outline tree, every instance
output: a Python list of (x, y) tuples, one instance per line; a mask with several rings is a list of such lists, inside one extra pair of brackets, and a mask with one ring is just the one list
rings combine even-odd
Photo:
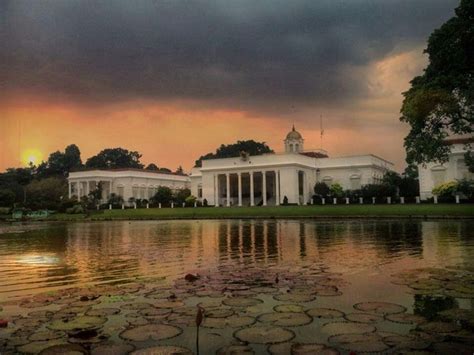
[[(429, 64), (422, 75), (414, 78), (411, 82), (411, 88), (403, 94), (404, 99), (401, 111), (401, 121), (409, 124), (411, 129), (404, 143), (407, 153), (407, 162), (420, 164), (432, 161), (443, 162), (447, 161), (450, 148), (443, 142), (450, 134), (472, 134), (474, 129), (474, 13), (474, 2), (470, 0), (461, 0), (459, 7), (455, 11), (456, 15), (431, 34), (425, 52), (429, 57)], [(466, 159), (470, 169), (474, 169), (474, 159)]]
[(128, 151), (127, 149), (119, 148), (112, 148), (103, 150), (95, 156), (89, 158), (86, 162), (86, 167), (89, 168), (109, 169), (112, 168), (136, 168), (141, 169), (145, 166), (139, 162), (142, 155), (135, 151)]
[(172, 201), (173, 197), (173, 193), (172, 193), (171, 189), (165, 186), (159, 186), (156, 193), (151, 199), (151, 201), (155, 204), (161, 203), (162, 204), (168, 204)]
[(330, 188), (326, 183), (322, 182), (317, 182), (314, 187), (314, 191), (315, 195), (319, 196), (322, 198), (326, 198), (330, 193)]
[(14, 192), (8, 189), (0, 189), (0, 206), (3, 207), (11, 207), (15, 201), (15, 199), (16, 197)]
[(335, 183), (330, 186), (330, 192), (333, 197), (338, 197), (338, 198), (343, 196), (344, 195), (344, 191), (342, 187), (339, 183)]
[(26, 190), (28, 198), (26, 204), (29, 208), (36, 209), (49, 209), (56, 210), (60, 207), (61, 200), (67, 196), (67, 186), (66, 182), (63, 178), (55, 177), (50, 177), (39, 180), (35, 180), (26, 186)]
[(157, 165), (153, 163), (151, 163), (147, 165), (145, 169), (145, 170), (154, 171), (158, 171), (159, 169)]
[(188, 189), (184, 188), (186, 189), (181, 189), (176, 191), (173, 197), (173, 199), (178, 205), (182, 205), (191, 194), (191, 193), (190, 189)]
[(176, 173), (177, 174), (184, 174), (184, 171), (181, 165), (177, 168)]
[(268, 153), (273, 153), (273, 150), (264, 142), (257, 142), (253, 140), (248, 140), (244, 141), (236, 141), (238, 142), (233, 144), (227, 145), (222, 145), (213, 153), (209, 153), (200, 157), (195, 163), (196, 167), (202, 167), (202, 160), (223, 158), (236, 157), (240, 156), (244, 152), (248, 153), (251, 156), (256, 155), (260, 155)]
[(44, 178), (54, 176), (66, 176), (71, 170), (82, 167), (82, 163), (80, 155), (81, 154), (79, 148), (74, 144), (73, 144), (66, 147), (64, 153), (57, 151), (50, 154), (47, 161), (42, 163), (37, 167), (36, 171), (37, 177)]

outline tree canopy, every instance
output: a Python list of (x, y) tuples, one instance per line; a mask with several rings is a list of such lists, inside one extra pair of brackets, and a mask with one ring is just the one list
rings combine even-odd
[(134, 168), (141, 169), (145, 166), (139, 162), (142, 155), (136, 151), (128, 151), (127, 149), (119, 148), (108, 148), (110, 149), (105, 149), (96, 155), (92, 157), (87, 160), (85, 166), (88, 168), (97, 168), (101, 169), (120, 168)]
[(59, 151), (54, 152), (50, 154), (48, 160), (39, 164), (36, 170), (37, 175), (43, 178), (53, 176), (65, 176), (73, 169), (82, 167), (81, 154), (79, 149), (76, 144), (71, 144), (65, 148), (64, 153)]
[(246, 152), (251, 156), (256, 155), (260, 155), (275, 152), (264, 142), (257, 142), (253, 140), (247, 140), (243, 141), (237, 141), (236, 143), (227, 145), (222, 144), (214, 153), (209, 153), (200, 157), (195, 163), (195, 167), (202, 167), (202, 160), (223, 158), (238, 157), (242, 152)]
[[(443, 142), (449, 135), (472, 134), (474, 129), (474, 2), (470, 0), (461, 0), (459, 7), (455, 11), (455, 15), (430, 35), (425, 53), (429, 56), (429, 63), (423, 74), (414, 78), (411, 82), (411, 88), (403, 94), (404, 99), (401, 111), (401, 121), (406, 122), (412, 127), (405, 141), (408, 163), (423, 163), (431, 161), (443, 162), (447, 160), (450, 148)], [(466, 156), (471, 157), (472, 153), (468, 152)], [(466, 159), (467, 164), (473, 159)]]

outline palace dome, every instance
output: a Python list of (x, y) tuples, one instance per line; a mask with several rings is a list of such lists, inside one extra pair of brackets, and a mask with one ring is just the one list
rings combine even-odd
[(287, 140), (299, 140), (303, 139), (301, 134), (297, 131), (296, 132), (295, 128), (293, 124), (292, 130), (287, 134), (286, 139)]

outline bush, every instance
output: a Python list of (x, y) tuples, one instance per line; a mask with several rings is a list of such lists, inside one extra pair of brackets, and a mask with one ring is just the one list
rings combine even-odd
[(315, 195), (320, 197), (321, 198), (325, 198), (331, 193), (330, 188), (326, 183), (322, 182), (317, 182), (314, 187), (314, 191)]
[(432, 191), (433, 195), (437, 196), (440, 198), (444, 198), (451, 197), (455, 196), (455, 195), (458, 190), (458, 182), (454, 181), (450, 181), (450, 182), (443, 183), (434, 187)]
[(288, 205), (288, 197), (285, 195), (283, 199), (283, 203), (281, 204), (285, 205)]
[(207, 199), (204, 199), (202, 204), (203, 204), (204, 207), (208, 207), (208, 203)]
[(112, 204), (112, 206), (116, 208), (121, 207), (124, 201), (122, 197), (123, 196), (118, 195), (114, 193), (111, 193), (107, 202), (107, 204)]
[(198, 199), (194, 196), (190, 195), (191, 196), (186, 197), (185, 202), (186, 206), (188, 206), (193, 207), (194, 205), (197, 200)]
[(333, 183), (330, 188), (330, 192), (332, 197), (337, 197), (337, 198), (345, 196), (344, 195), (344, 191), (342, 187), (339, 183)]
[(15, 193), (12, 191), (8, 189), (1, 189), (0, 192), (0, 206), (5, 207), (11, 207), (15, 201), (16, 197)]
[(77, 204), (72, 207), (67, 209), (66, 212), (66, 213), (71, 214), (80, 214), (84, 213), (84, 209), (81, 204)]
[(176, 191), (173, 197), (174, 202), (179, 206), (180, 206), (184, 203), (189, 196), (191, 196), (191, 192), (190, 190), (185, 188), (186, 189), (181, 189)]
[(464, 197), (470, 201), (474, 200), (474, 181), (470, 181), (465, 179), (459, 181), (457, 191), (462, 194), (463, 198)]
[(169, 205), (173, 198), (173, 194), (170, 188), (169, 188), (165, 186), (160, 186), (157, 191), (155, 195), (151, 198), (152, 203), (156, 205), (160, 203), (163, 205)]
[(62, 199), (68, 195), (67, 190), (67, 181), (63, 178), (55, 177), (51, 177), (40, 180), (35, 180), (26, 186), (26, 206), (34, 210), (41, 209), (58, 210)]

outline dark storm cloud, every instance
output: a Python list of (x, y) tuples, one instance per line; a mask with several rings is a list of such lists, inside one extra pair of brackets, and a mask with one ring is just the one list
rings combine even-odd
[(194, 99), (243, 105), (267, 105), (282, 102), (317, 103), (332, 103), (364, 97), (366, 78), (362, 78), (360, 69), (396, 50), (405, 50), (424, 43), (431, 31), (453, 15), (457, 0), (384, 0), (316, 1), (131, 1), (127, 0), (91, 1), (54, 0), (32, 1), (13, 0), (0, 3), (0, 71), (1, 87), (4, 92), (28, 92), (66, 95), (72, 99), (96, 103), (139, 98), (166, 99)]

